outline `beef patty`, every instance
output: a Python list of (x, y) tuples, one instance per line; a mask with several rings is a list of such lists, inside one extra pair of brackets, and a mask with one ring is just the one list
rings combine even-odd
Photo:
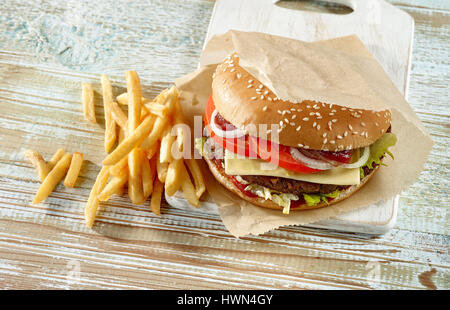
[(263, 176), (245, 175), (240, 176), (247, 182), (257, 184), (271, 189), (277, 191), (284, 193), (291, 193), (296, 195), (318, 193), (327, 194), (332, 192), (336, 190), (342, 190), (350, 186), (343, 186), (327, 184), (321, 184), (302, 181), (279, 177)]

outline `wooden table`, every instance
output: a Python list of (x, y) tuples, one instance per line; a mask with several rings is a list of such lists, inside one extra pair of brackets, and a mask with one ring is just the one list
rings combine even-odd
[[(392, 2), (415, 18), (415, 36), (409, 95), (409, 101), (431, 134), (435, 145), (422, 174), (415, 184), (401, 194), (397, 225), (383, 236), (372, 236), (298, 227), (284, 227), (260, 236), (251, 236), (237, 239), (230, 235), (217, 215), (195, 210), (184, 210), (163, 206), (161, 218), (149, 212), (148, 205), (134, 206), (125, 198), (116, 198), (103, 205), (93, 230), (86, 228), (83, 219), (83, 209), (103, 156), (103, 125), (101, 102), (97, 103), (100, 126), (90, 125), (83, 120), (80, 103), (80, 82), (89, 81), (99, 90), (99, 74), (104, 73), (110, 77), (118, 94), (125, 87), (124, 72), (131, 69), (139, 71), (146, 95), (153, 96), (172, 83), (174, 79), (196, 69), (214, 1), (72, 1), (7, 1), (2, 1), (0, 16), (0, 289), (331, 289), (449, 289), (450, 256), (449, 251), (449, 160), (450, 6), (448, 1), (397, 0)], [(27, 148), (38, 150), (48, 159), (58, 147), (83, 152), (87, 160), (76, 189), (68, 189), (60, 185), (44, 203), (32, 205), (33, 196), (39, 185), (35, 171), (21, 154)], [(329, 10), (329, 6), (315, 5), (314, 9)]]

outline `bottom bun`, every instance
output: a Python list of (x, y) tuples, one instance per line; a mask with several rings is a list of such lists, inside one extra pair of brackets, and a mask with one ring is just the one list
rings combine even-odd
[[(226, 175), (223, 168), (218, 166), (215, 161), (207, 158), (204, 158), (208, 165), (210, 170), (218, 182), (220, 183), (229, 190), (243, 199), (255, 205), (266, 208), (272, 209), (283, 210), (283, 207), (276, 204), (273, 201), (264, 199), (259, 197), (250, 197), (246, 195), (237, 187), (234, 184), (228, 175)], [(303, 210), (316, 209), (329, 206), (339, 202), (349, 197), (354, 193), (360, 189), (375, 173), (378, 170), (379, 166), (378, 164), (374, 169), (371, 170), (369, 174), (364, 177), (361, 181), (359, 185), (355, 185), (351, 186), (341, 193), (338, 197), (327, 203), (323, 202), (313, 206), (309, 206), (305, 203), (290, 209), (294, 211)]]

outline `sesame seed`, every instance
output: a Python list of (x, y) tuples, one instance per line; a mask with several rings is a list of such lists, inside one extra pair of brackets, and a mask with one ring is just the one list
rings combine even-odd
[(332, 122), (335, 123), (339, 120), (336, 119), (332, 119)]
[(297, 127), (296, 130), (296, 131), (300, 131), (301, 127), (301, 125)]
[(378, 122), (375, 122), (375, 124), (378, 128), (379, 125)]
[(282, 112), (279, 110), (277, 110), (277, 113), (281, 115), (282, 115)]
[(261, 84), (257, 87), (260, 89), (264, 88), (263, 87), (263, 85)]
[(358, 135), (358, 133), (359, 132), (355, 131), (354, 130), (353, 135)]
[(361, 124), (363, 127), (367, 125), (363, 122), (361, 122)]
[(319, 123), (316, 128), (318, 130), (320, 130), (320, 126), (321, 127)]
[(261, 98), (262, 101), (264, 99), (264, 95), (261, 95), (260, 99)]
[(309, 114), (310, 116), (315, 115), (315, 112), (310, 112)]
[(344, 107), (342, 107), (341, 110), (344, 111), (347, 109)]
[(326, 144), (328, 140), (327, 139), (326, 137), (323, 141), (323, 144)]
[(247, 88), (249, 88), (253, 87), (253, 85), (248, 85)]
[(344, 138), (340, 135), (337, 135), (338, 140), (339, 139), (343, 139)]
[(305, 150), (306, 149), (309, 149), (309, 146), (308, 145), (304, 145)]
[(251, 100), (256, 100), (258, 98), (256, 97), (251, 97)]
[(348, 133), (346, 130), (344, 133), (344, 137), (347, 137)]
[(267, 89), (264, 93), (264, 95), (267, 95), (269, 92)]
[(267, 109), (267, 106), (265, 106), (261, 109), (264, 111), (268, 110)]
[(365, 132), (363, 130), (360, 135), (363, 136), (365, 135)]
[(289, 123), (291, 126), (295, 126), (295, 122), (291, 122)]
[(353, 128), (349, 123), (348, 128), (351, 130), (353, 130)]
[(335, 140), (332, 140), (328, 142), (332, 143), (330, 144), (335, 144)]
[(299, 108), (298, 110), (297, 108), (297, 112), (302, 112), (303, 110)]
[(315, 121), (312, 126), (315, 127), (316, 127), (317, 123)]
[(289, 123), (289, 120), (286, 118), (284, 119), (286, 123)]
[(251, 78), (249, 81), (248, 79), (248, 83), (253, 83), (253, 80)]
[(322, 119), (322, 116), (317, 116), (317, 119)]
[(366, 138), (368, 138), (368, 132), (366, 132), (365, 135)]
[(308, 121), (309, 119), (310, 118), (307, 117), (303, 118), (303, 121)]
[(325, 138), (327, 135), (327, 133), (325, 133), (321, 136)]
[(272, 101), (272, 98), (270, 97), (268, 97), (266, 98), (270, 101)]
[(237, 73), (236, 77), (239, 79), (243, 76), (239, 73)]
[(230, 71), (231, 73), (235, 71), (235, 68), (232, 68)]
[(309, 105), (306, 106), (308, 109), (312, 107)]
[(334, 113), (330, 112), (332, 113), (329, 113), (329, 116), (334, 116)]
[(299, 147), (303, 147), (303, 144), (299, 143), (298, 145)]
[(266, 130), (267, 135), (268, 134), (272, 132), (272, 129), (267, 129), (269, 130)]
[(326, 148), (321, 149), (324, 151), (330, 151), (328, 150), (330, 149)]
[(280, 121), (279, 123), (282, 128), (283, 125), (283, 121)]

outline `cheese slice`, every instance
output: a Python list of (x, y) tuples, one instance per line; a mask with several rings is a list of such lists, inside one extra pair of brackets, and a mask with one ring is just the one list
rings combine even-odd
[(255, 175), (281, 177), (302, 181), (322, 184), (343, 185), (356, 185), (360, 184), (360, 173), (359, 168), (348, 169), (344, 168), (336, 168), (315, 173), (307, 174), (290, 171), (260, 159), (247, 158), (236, 155), (230, 152), (226, 151), (224, 157), (225, 173), (229, 175)]

